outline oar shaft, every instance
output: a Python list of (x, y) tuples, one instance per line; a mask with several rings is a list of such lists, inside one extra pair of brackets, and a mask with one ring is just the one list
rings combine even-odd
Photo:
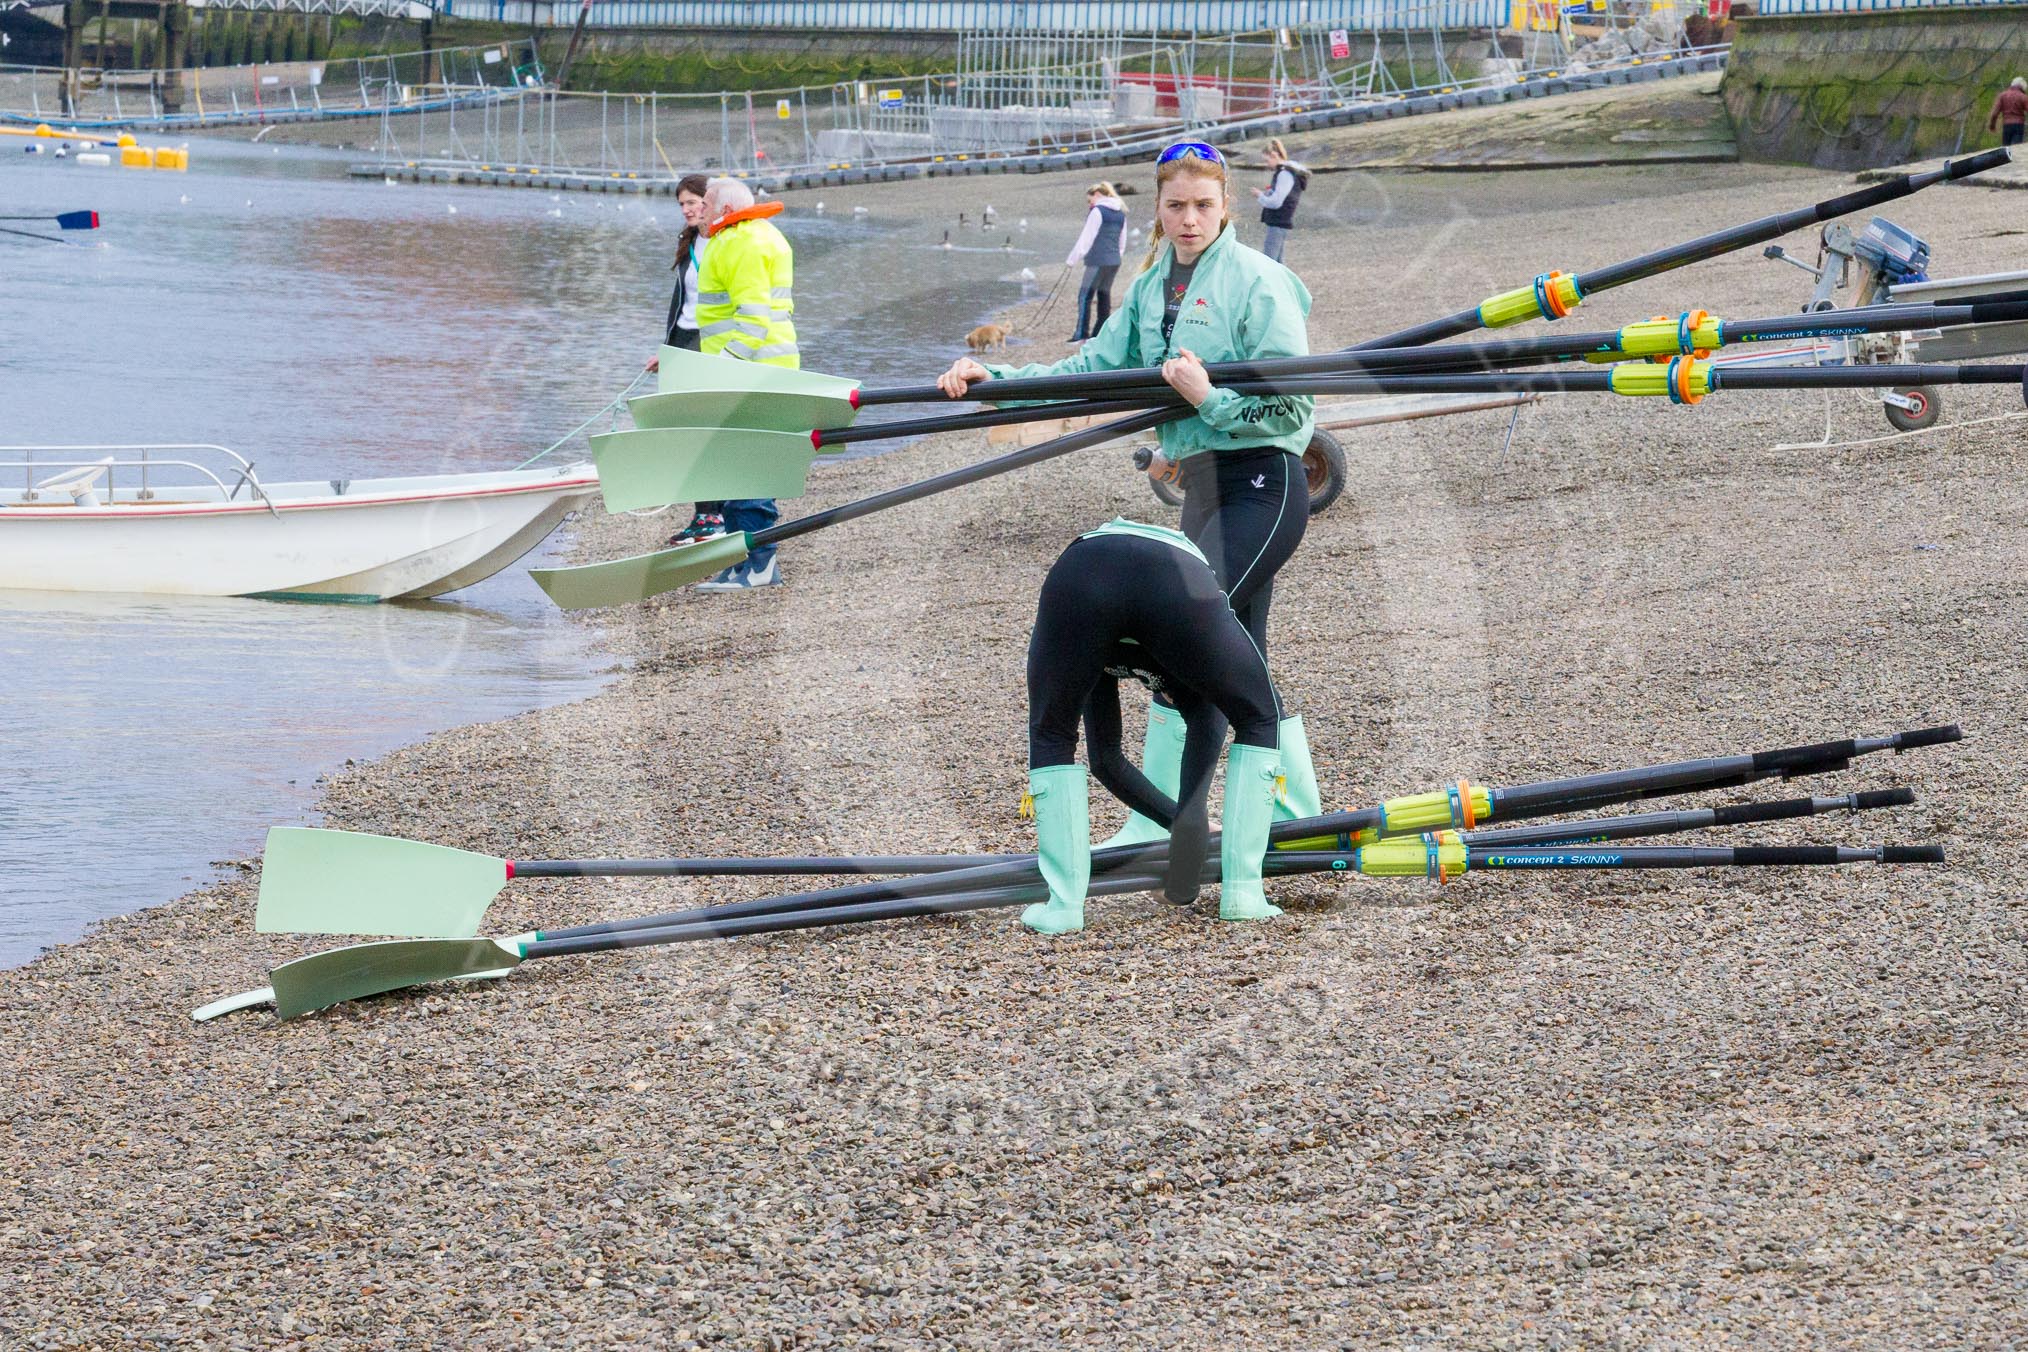
[(1578, 285), (1584, 294), (1596, 293), (1757, 244), (1768, 242), (1798, 229), (1894, 201), (1939, 183), (1962, 178), (2004, 165), (2012, 159), (2011, 151), (2001, 148), (1950, 161), (1936, 170), (1904, 175), (1805, 207), (1708, 234), (1696, 239), (1578, 275)]
[[(921, 897), (890, 899), (771, 914), (691, 920), (659, 926), (544, 936), (523, 946), (523, 960), (580, 955), (625, 949), (1000, 908), (1041, 900), (1048, 895), (1046, 884), (1035, 881)], [(1618, 846), (1588, 850), (1467, 848), (1464, 852), (1464, 871), (1538, 869), (1568, 870), (1820, 866), (1866, 863), (1943, 863), (1941, 846), (1840, 847), (1836, 846), (1730, 847)], [(1319, 852), (1270, 857), (1275, 872), (1365, 872), (1366, 849), (1351, 853)], [(1101, 897), (1155, 890), (1162, 882), (1154, 873), (1140, 873), (1092, 881), (1086, 896)]]
[(877, 874), (926, 874), (972, 868), (1005, 860), (1005, 856), (989, 854), (947, 855), (679, 858), (634, 860), (604, 859), (535, 861), (512, 861), (511, 878), (762, 876)]
[(1064, 416), (1105, 416), (1146, 408), (1155, 403), (1174, 403), (1181, 408), (1183, 402), (1164, 384), (1157, 390), (1150, 388), (1148, 397), (1100, 398), (1063, 405), (1048, 404), (1008, 408), (812, 431), (812, 442), (820, 451), (839, 446), (882, 440), (981, 429)]
[(752, 533), (749, 549), (774, 544), (811, 532), (966, 485), (1155, 427), (1178, 416), (1175, 408), (1163, 408), (1131, 414), (1119, 420), (1080, 430), (997, 458)]
[[(1038, 880), (918, 897), (896, 898), (806, 910), (730, 917), (636, 928), (588, 927), (582, 931), (549, 933), (524, 947), (524, 959), (577, 955), (629, 948), (941, 914), (951, 914), (1023, 904), (1047, 898), (1047, 887)], [(1159, 888), (1161, 880), (1150, 873), (1093, 881), (1090, 896), (1122, 895)]]

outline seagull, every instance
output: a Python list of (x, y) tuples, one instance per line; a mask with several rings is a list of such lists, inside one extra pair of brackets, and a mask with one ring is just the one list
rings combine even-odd
[(988, 203), (984, 208), (982, 214), (982, 228), (991, 224), (996, 210)]
[(396, 179), (391, 176), (385, 176), (383, 181), (386, 186), (396, 186)]
[(189, 204), (192, 199), (186, 194), (180, 196), (179, 200), (179, 204)]
[(447, 210), (448, 214), (457, 214), (457, 209), (455, 205), (448, 205)]
[(1028, 282), (1036, 280), (1036, 275), (1029, 267), (1024, 267), (1018, 275), (1021, 281)]
[(853, 215), (863, 215), (868, 214), (870, 209), (863, 205), (855, 205), (853, 208)]
[(548, 213), (549, 217), (559, 218), (564, 214), (560, 208), (552, 208)]
[(1026, 217), (1018, 219), (1018, 229), (1025, 232), (1028, 228), (1028, 222)]
[(815, 204), (814, 210), (821, 215), (825, 210), (825, 203), (820, 199)]

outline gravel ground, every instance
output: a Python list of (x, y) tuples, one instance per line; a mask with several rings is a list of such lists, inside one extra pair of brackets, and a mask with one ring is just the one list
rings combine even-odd
[[(1946, 842), (1950, 867), (1470, 878), (1450, 885), (1356, 880), (1277, 887), (1285, 919), (1232, 927), (1143, 898), (1096, 902), (1083, 935), (1046, 943), (1001, 914), (534, 963), (504, 982), (395, 994), (281, 1026), (259, 1013), (194, 1027), (185, 1012), (322, 943), (253, 935), (251, 870), (0, 974), (6, 1163), (0, 1167), (0, 1346), (419, 1346), (2020, 1347), (2027, 1268), (2023, 1008), (2024, 521), (2018, 420), (1845, 449), (1770, 449), (1823, 434), (1818, 398), (1730, 393), (1692, 409), (1583, 396), (1528, 408), (1504, 457), (1497, 412), (1356, 433), (1354, 492), (1317, 521), (1279, 587), (1272, 665), (1309, 720), (1327, 800), (1358, 804), (1467, 773), (1495, 783), (1961, 720), (1969, 741), (1795, 786), (1819, 793), (1912, 783), (1918, 808), (1719, 839)], [(449, 733), (333, 778), (328, 823), (518, 856), (1022, 848), (1023, 647), (1038, 579), (1073, 532), (1120, 511), (1167, 519), (1111, 450), (1071, 458), (786, 546), (787, 587), (742, 599), (679, 593), (608, 618), (623, 677), (588, 702)], [(1586, 266), (1845, 188), (1812, 170), (1728, 167), (1406, 179), (1346, 175), (1312, 193), (1289, 256), (1317, 290), (1316, 344), (1335, 345), (1466, 304), (1550, 266)], [(1594, 328), (1694, 305), (1741, 316), (1793, 309), (1802, 279), (1750, 254), (1598, 298), (1579, 320)], [(753, 895), (754, 884), (654, 880), (512, 884), (492, 914), (500, 933)], [(2012, 197), (1950, 188), (1890, 209), (1959, 274), (2020, 265)], [(811, 507), (979, 457), (978, 439), (952, 439), (816, 474)], [(990, 185), (998, 209), (1043, 220), (1081, 185), (1052, 176)], [(670, 519), (586, 521), (588, 556), (648, 548)], [(1831, 405), (1837, 440), (1885, 433), (1878, 408), (1846, 395)], [(2005, 390), (1946, 394), (1956, 416), (2020, 413)], [(905, 189), (952, 213), (983, 191), (962, 182)]]

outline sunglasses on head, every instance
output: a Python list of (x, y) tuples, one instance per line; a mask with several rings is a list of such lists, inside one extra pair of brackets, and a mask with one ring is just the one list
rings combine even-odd
[(1156, 161), (1158, 166), (1186, 157), (1190, 157), (1211, 162), (1223, 167), (1225, 163), (1221, 154), (1216, 148), (1206, 143), (1193, 141), (1177, 142), (1163, 150)]

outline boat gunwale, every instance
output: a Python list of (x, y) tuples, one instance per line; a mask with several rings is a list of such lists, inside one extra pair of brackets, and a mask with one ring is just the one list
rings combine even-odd
[[(42, 521), (83, 520), (155, 520), (185, 517), (215, 517), (253, 513), (280, 515), (296, 512), (498, 497), (579, 489), (596, 490), (600, 482), (595, 473), (587, 477), (465, 487), (447, 486), (438, 490), (409, 493), (332, 494), (324, 497), (299, 499), (273, 498), (268, 501), (192, 503), (187, 500), (162, 503), (132, 502), (87, 508), (58, 504), (48, 506), (0, 504), (0, 520)], [(167, 493), (178, 491), (172, 484), (157, 491)]]

